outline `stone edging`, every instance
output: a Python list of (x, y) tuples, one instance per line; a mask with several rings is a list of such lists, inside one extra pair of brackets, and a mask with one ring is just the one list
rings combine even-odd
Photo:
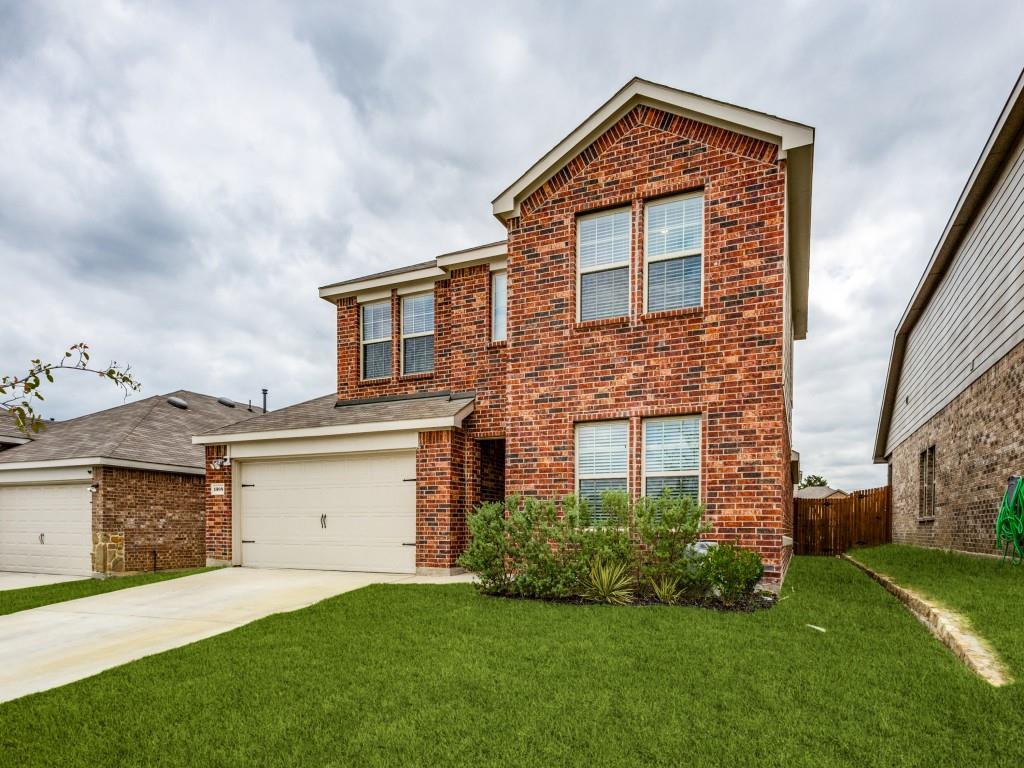
[(875, 571), (847, 554), (842, 554), (842, 558), (861, 570), (881, 585), (904, 604), (916, 618), (924, 624), (932, 635), (951, 650), (966, 666), (993, 686), (1002, 686), (1014, 682), (1002, 662), (981, 638), (970, 631), (966, 621), (950, 610), (935, 605), (916, 593), (895, 583), (890, 577)]

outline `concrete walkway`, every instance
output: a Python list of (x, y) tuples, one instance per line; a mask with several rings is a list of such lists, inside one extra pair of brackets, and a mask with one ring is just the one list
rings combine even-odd
[(128, 662), (234, 629), (270, 614), (299, 609), (332, 596), (377, 583), (447, 583), (470, 580), (469, 576), (441, 577), (318, 571), (227, 568), (0, 616), (0, 702), (63, 685)]
[(47, 585), (87, 579), (87, 576), (77, 576), (42, 574), (0, 571), (0, 591)]

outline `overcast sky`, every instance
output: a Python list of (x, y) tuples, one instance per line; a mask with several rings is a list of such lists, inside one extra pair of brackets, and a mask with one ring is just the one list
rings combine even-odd
[[(805, 468), (847, 489), (884, 484), (884, 471), (870, 460), (892, 332), (1024, 61), (1024, 3), (846, 5), (839, 3), (461, 3), (427, 9), (427, 3), (137, 3), (0, 1), (0, 372), (17, 373), (33, 356), (51, 357), (76, 340), (89, 342), (98, 358), (130, 362), (148, 396), (182, 388), (247, 400), (268, 386), (271, 407), (280, 407), (334, 390), (334, 316), (316, 286), (501, 238), (505, 232), (490, 213), (490, 200), (634, 75), (814, 125), (816, 130), (809, 338), (796, 346), (795, 442)], [(122, 402), (116, 390), (97, 381), (67, 378), (49, 391), (47, 415), (63, 419)]]

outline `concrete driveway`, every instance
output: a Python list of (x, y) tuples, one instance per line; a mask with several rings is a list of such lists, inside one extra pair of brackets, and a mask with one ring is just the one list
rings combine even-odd
[(302, 608), (329, 597), (376, 583), (443, 583), (469, 580), (467, 576), (443, 578), (389, 574), (237, 568), (223, 569), (46, 606), (0, 617), (0, 702), (62, 685), (145, 656), (182, 646), (238, 627), (271, 614)]
[(76, 576), (41, 574), (13, 572), (0, 571), (0, 591), (53, 584), (87, 579), (87, 576)]

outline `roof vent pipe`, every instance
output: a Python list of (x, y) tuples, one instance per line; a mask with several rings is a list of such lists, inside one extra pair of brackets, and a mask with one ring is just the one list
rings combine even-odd
[(262, 392), (262, 407), (263, 413), (267, 413), (267, 399), (268, 389), (263, 387)]
[(186, 401), (181, 398), (172, 396), (167, 398), (167, 402), (171, 405), (177, 408), (182, 409), (187, 409), (188, 405)]

